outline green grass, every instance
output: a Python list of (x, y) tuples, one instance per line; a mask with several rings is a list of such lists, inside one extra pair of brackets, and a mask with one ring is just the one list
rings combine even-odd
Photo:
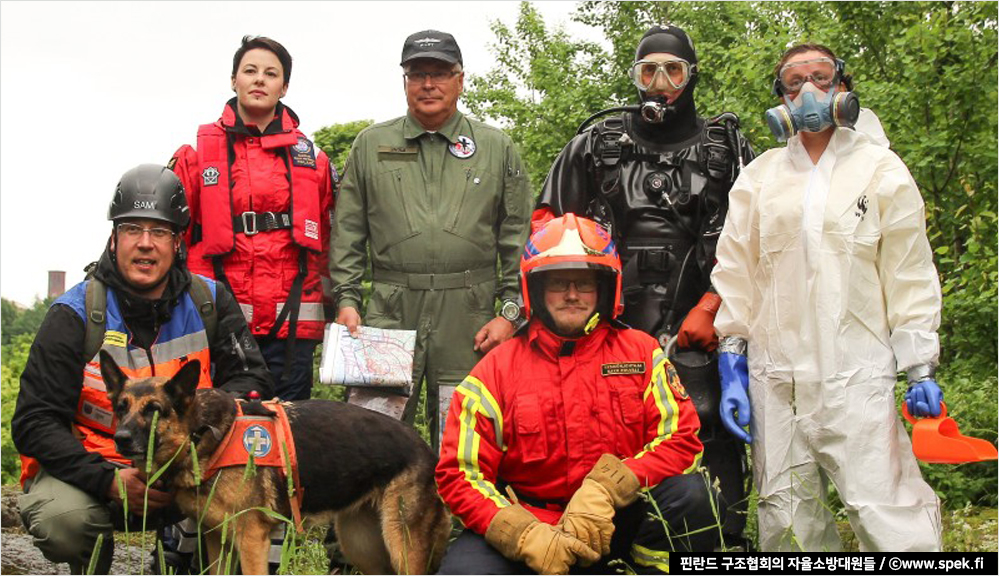
[[(941, 516), (943, 531), (943, 552), (999, 552), (999, 540), (997, 540), (997, 509), (967, 505), (961, 508), (950, 510), (942, 510)], [(837, 524), (843, 545), (843, 550), (849, 552), (859, 552), (859, 544), (847, 520), (838, 520)]]

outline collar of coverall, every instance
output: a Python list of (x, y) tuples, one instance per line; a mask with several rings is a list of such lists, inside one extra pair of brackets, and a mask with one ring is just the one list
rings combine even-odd
[(602, 346), (609, 332), (610, 327), (606, 321), (601, 320), (591, 333), (578, 338), (567, 338), (559, 336), (553, 332), (539, 319), (534, 318), (529, 322), (527, 339), (530, 344), (544, 355), (556, 361), (558, 357), (579, 354), (588, 354)]
[(839, 127), (833, 127), (833, 134), (818, 164), (812, 162), (810, 155), (801, 140), (800, 134), (796, 134), (789, 139), (787, 145), (788, 154), (793, 167), (803, 171), (810, 171), (817, 165), (822, 165), (824, 160), (830, 163), (838, 156), (858, 145), (858, 141), (869, 140), (869, 137), (851, 128)]
[[(464, 124), (464, 116), (461, 112), (456, 110), (454, 114), (449, 118), (439, 130), (435, 131), (445, 137), (450, 143), (456, 143), (459, 135)], [(406, 139), (415, 139), (428, 132), (410, 112), (407, 112), (403, 127), (403, 134)], [(472, 134), (464, 134), (468, 137)]]

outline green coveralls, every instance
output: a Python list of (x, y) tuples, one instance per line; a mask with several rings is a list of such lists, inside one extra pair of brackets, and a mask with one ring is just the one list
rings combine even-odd
[(413, 375), (414, 388), (403, 417), (408, 423), (414, 422), (422, 379), (427, 378), (428, 418), (432, 443), (437, 448), (440, 422), (437, 416), (439, 386), (458, 386), (482, 355), (473, 350), (474, 335), (495, 316), (495, 298), (515, 300), (519, 293), (518, 281), (519, 259), (528, 235), (532, 199), (519, 156), (511, 139), (501, 131), (456, 112), (438, 131), (428, 132), (410, 115), (369, 127), (358, 135), (351, 150), (337, 199), (330, 267), (338, 309), (348, 306), (361, 310), (361, 278), (370, 252), (373, 276), (372, 293), (362, 322), (372, 327), (417, 330)]

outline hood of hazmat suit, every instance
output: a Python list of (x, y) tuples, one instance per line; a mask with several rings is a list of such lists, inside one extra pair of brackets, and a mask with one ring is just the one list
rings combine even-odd
[(941, 291), (925, 229), (924, 205), (916, 185), (901, 159), (866, 133), (835, 127), (834, 135), (818, 163), (814, 165), (797, 135), (783, 148), (769, 150), (746, 167), (730, 191), (728, 214), (719, 241), (712, 281), (723, 301), (714, 324), (720, 337), (735, 336), (748, 340), (754, 476), (759, 493), (760, 546), (764, 550), (836, 551), (841, 547), (835, 526), (824, 500), (826, 481), (833, 480), (863, 550), (903, 551), (940, 550), (939, 504), (935, 494), (922, 479), (896, 410), (894, 396), (897, 370), (937, 363)]
[(857, 121), (854, 126), (854, 130), (867, 136), (873, 143), (886, 148), (890, 147), (890, 142), (879, 119), (874, 112), (869, 109), (861, 107)]

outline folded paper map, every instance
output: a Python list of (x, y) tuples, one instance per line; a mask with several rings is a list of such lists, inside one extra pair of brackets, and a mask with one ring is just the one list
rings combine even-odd
[(345, 326), (333, 323), (326, 326), (320, 369), (320, 383), (341, 385), (382, 388), (401, 388), (407, 394), (412, 386), (412, 376), (416, 331), (375, 328), (361, 325), (358, 338), (351, 337)]

